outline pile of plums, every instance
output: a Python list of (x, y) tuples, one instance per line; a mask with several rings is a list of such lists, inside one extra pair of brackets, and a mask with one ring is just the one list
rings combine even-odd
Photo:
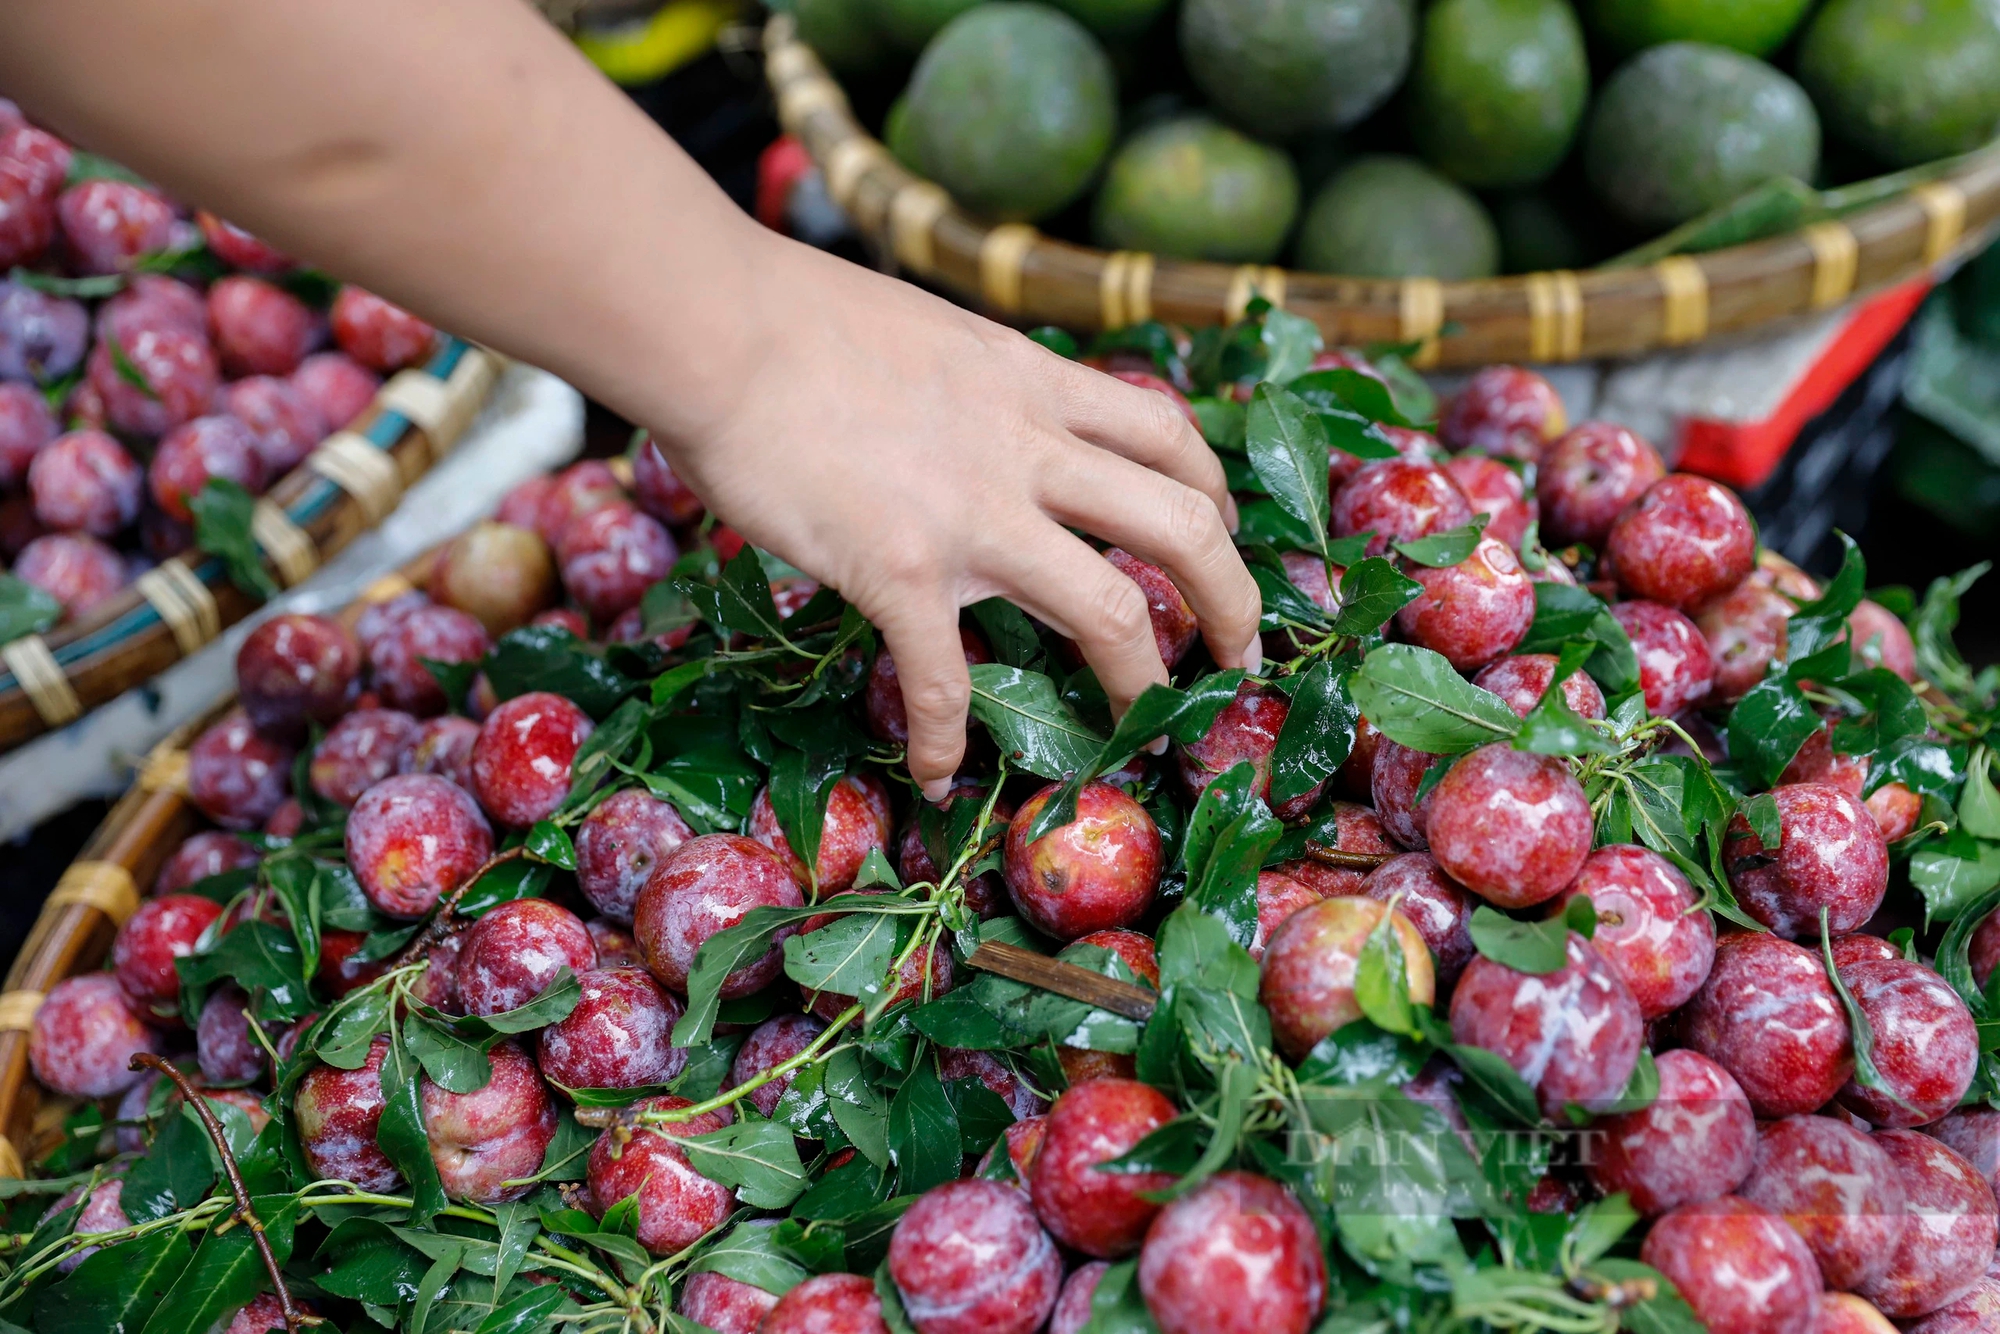
[(188, 211), (153, 187), (103, 170), (0, 98), (0, 269), (14, 272), (0, 282), (0, 550), (15, 576), (58, 601), (66, 618), (82, 617), (154, 564), (191, 547), (194, 533), (190, 501), (214, 478), (260, 493), (297, 467), (326, 436), (350, 423), (370, 405), (383, 375), (424, 361), (436, 340), (430, 325), (364, 289), (342, 285), (326, 307), (315, 303), (326, 285), (276, 249), (212, 214)]
[[(1916, 828), (1919, 801), (1898, 783), (1864, 794), (1867, 772), (1820, 730), (1774, 787), (1777, 839), (1767, 844), (1739, 815), (1722, 858), (1740, 908), (1767, 930), (1723, 929), (1672, 860), (1632, 843), (1601, 845), (1573, 762), (1494, 744), (1473, 750), (1424, 790), (1435, 757), (1383, 737), (1363, 721), (1353, 752), (1325, 784), (1275, 812), (1317, 826), (1373, 870), (1308, 858), (1268, 866), (1256, 880), (1258, 991), (1279, 1057), (1295, 1064), (1364, 1014), (1355, 986), (1362, 953), (1387, 925), (1412, 1000), (1438, 1005), (1455, 1043), (1497, 1054), (1532, 1091), (1550, 1125), (1587, 1125), (1526, 1206), (1557, 1213), (1621, 1191), (1645, 1222), (1640, 1254), (1714, 1331), (1780, 1334), (1993, 1330), (2000, 1315), (1995, 1263), (2000, 1110), (1962, 1103), (1981, 1053), (1972, 1013), (1939, 972), (1872, 932), (1892, 875), (1889, 847)], [(279, 911), (253, 894), (228, 907), (189, 886), (261, 857), (235, 830), (287, 837), (302, 821), (293, 756), (317, 736), (305, 773), (313, 799), (345, 809), (345, 861), (385, 918), (416, 922), (564, 799), (592, 718), (549, 692), (450, 699), (427, 662), (476, 663), (497, 634), (532, 620), (604, 642), (648, 639), (642, 600), (693, 542), (737, 545), (645, 442), (628, 489), (610, 466), (589, 461), (522, 490), (443, 554), (427, 591), (369, 607), (356, 622), (288, 615), (259, 626), (238, 657), (240, 707), (194, 743), (189, 787), (215, 828), (189, 837), (115, 941), (110, 970), (59, 983), (36, 1018), (34, 1073), (54, 1091), (142, 1110), (149, 1088), (126, 1065), (134, 1051), (193, 1052), (203, 1080), (253, 1115), (290, 1032), (254, 1033), (241, 990), (216, 990), (199, 1015), (180, 1015), (174, 962), (238, 918)], [(1787, 621), (1815, 583), (1759, 548), (1745, 507), (1718, 483), (1675, 472), (1633, 431), (1597, 421), (1569, 427), (1546, 381), (1502, 366), (1474, 376), (1430, 434), (1394, 431), (1400, 456), (1368, 463), (1337, 452), (1329, 480), (1335, 535), (1375, 534), (1377, 550), (1489, 518), (1475, 551), (1458, 566), (1409, 568), (1423, 590), (1393, 621), (1392, 637), (1433, 650), (1524, 716), (1553, 685), (1583, 718), (1605, 718), (1604, 692), (1581, 671), (1557, 684), (1555, 656), (1517, 653), (1536, 613), (1535, 581), (1578, 578), (1526, 537), (1601, 553), (1587, 570), (1636, 650), (1645, 708), (1695, 735), (1784, 656)], [(859, 767), (832, 787), (815, 865), (794, 855), (765, 788), (738, 832), (701, 833), (646, 786), (619, 787), (574, 828), (575, 878), (493, 909), (435, 946), (421, 994), (446, 1012), (490, 1016), (521, 1006), (568, 968), (582, 987), (569, 1017), (495, 1047), (491, 1083), (466, 1095), (424, 1081), (421, 1116), (447, 1193), (486, 1205), (516, 1197), (542, 1160), (567, 1089), (653, 1089), (680, 1074), (691, 1054), (670, 1044), (702, 943), (758, 907), (798, 907), (850, 888), (877, 851), (913, 883), (937, 877), (906, 785)], [(1163, 1204), (1173, 1173), (1099, 1170), (1185, 1111), (1123, 1056), (1063, 1047), (1059, 1084), (1002, 1052), (939, 1050), (941, 1076), (977, 1079), (1017, 1117), (984, 1166), (921, 1195), (895, 1225), (885, 1271), (920, 1334), (1077, 1334), (1110, 1265), (1136, 1255), (1136, 1290), (1161, 1334), (1307, 1334), (1328, 1306), (1330, 1241), (1290, 1188), (1254, 1170), (1225, 1170)], [(1266, 791), (1289, 695), (1252, 678), (1201, 738), (1082, 786), (1073, 820), (1032, 841), (1026, 831), (1059, 786), (1014, 778), (994, 805), (1007, 830), (1000, 867), (965, 886), (968, 908), (1113, 951), (1142, 983), (1155, 986), (1166, 845), (1136, 787), (1156, 780), (1189, 804), (1219, 775), (1248, 760)], [(590, 1153), (585, 1205), (599, 1214), (636, 1194), (638, 1242), (656, 1257), (683, 1252), (744, 1208), (673, 1141), (776, 1109), (796, 1071), (682, 1119), (608, 1130)], [(722, 1334), (887, 1333), (876, 1279), (826, 1272), (782, 1294), (708, 1271), (680, 1286), (678, 1312)], [(384, 1109), (381, 1038), (359, 1069), (313, 1068), (295, 1092), (296, 1121), (312, 1172), (386, 1192), (400, 1176), (375, 1139)], [(725, 1088), (752, 1082), (803, 1053), (853, 998), (798, 993), (776, 946), (727, 975), (723, 999), (775, 993), (777, 1010), (744, 1038)], [(1480, 952), (1470, 924), (1482, 905), (1526, 921), (1565, 916), (1580, 897), (1594, 906), (1595, 933), (1569, 932), (1561, 965), (1531, 974)], [(1116, 549), (1106, 556), (1146, 590), (1168, 666), (1192, 651), (1194, 618), (1165, 573)], [(1849, 623), (1858, 657), (1913, 680), (1912, 637), (1895, 615), (1865, 602)], [(353, 932), (326, 931), (316, 985), (328, 1001), (379, 976)], [(893, 661), (878, 654), (857, 708), (885, 744), (906, 737)], [(1473, 1144), (1453, 1093), (1462, 1072), (1439, 1055), (1401, 1090)], [(904, 962), (897, 996), (934, 999), (967, 977), (943, 943)], [(1835, 968), (1872, 1030), (1876, 1080), (1858, 1080), (1850, 1021), (1820, 956), (1823, 914)], [(1292, 554), (1291, 577), (1331, 612), (1341, 572)], [(1653, 1053), (1660, 1093), (1641, 1111), (1618, 1109), (1644, 1051)], [(1987, 922), (1971, 951), (1979, 984), (2000, 960), (2000, 923)], [(122, 1221), (114, 1179), (89, 1204), (92, 1229)], [(651, 1093), (639, 1110), (672, 1114), (690, 1101)], [(1283, 663), (1301, 648), (1273, 631), (1266, 659)], [(776, 589), (787, 610), (814, 591), (795, 580)], [(989, 643), (967, 628), (967, 660), (990, 661)], [(1122, 377), (1175, 393), (1151, 374), (1113, 364)]]

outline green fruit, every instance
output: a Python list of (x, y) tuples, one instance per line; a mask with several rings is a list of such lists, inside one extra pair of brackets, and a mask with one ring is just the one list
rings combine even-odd
[(1566, 156), (1582, 118), (1589, 91), (1589, 74), (1582, 32), (1565, 0), (1439, 0), (1425, 15), (1420, 49), (1410, 88), (1410, 124), (1418, 149), (1433, 165), (1465, 185), (1493, 188), (1530, 184), (1549, 175)]
[(1586, 16), (1593, 30), (1621, 56), (1669, 41), (1693, 41), (1728, 47), (1754, 56), (1765, 56), (1784, 42), (1811, 6), (1813, 0), (1591, 0)]
[(1152, 126), (1129, 139), (1113, 157), (1095, 204), (1094, 229), (1099, 244), (1110, 248), (1140, 250), (1178, 258), (1261, 264), (1277, 257), (1297, 213), (1300, 192), (1291, 161), (1282, 151), (1253, 141), (1205, 116), (1193, 116)]
[(1620, 67), (1601, 90), (1584, 135), (1584, 169), (1599, 196), (1629, 222), (1663, 230), (1730, 201), (1771, 178), (1783, 175), (1810, 182), (1819, 160), (1820, 128), (1811, 102), (1797, 84), (1765, 63), (1725, 48), (1678, 41), (1650, 48)]
[(1116, 91), (1110, 64), (1095, 40), (1074, 19), (1043, 4), (990, 0), (950, 22), (918, 59), (907, 93), (907, 146), (914, 157), (964, 208), (993, 219), (1034, 220), (1061, 209), (1086, 189), (1111, 146), (1117, 119)]
[(1993, 137), (2000, 122), (2000, 11), (1991, 0), (1831, 0), (1810, 25), (1799, 52), (1798, 76), (1823, 109), (1830, 133), (1893, 166), (1907, 166), (1974, 149)]
[(1512, 274), (1581, 269), (1593, 263), (1592, 246), (1564, 211), (1541, 190), (1503, 193), (1490, 201), (1491, 213), (1499, 235), (1503, 271)]
[(981, 0), (848, 0), (866, 7), (879, 30), (901, 50), (912, 53), (920, 51), (954, 18), (978, 4)]
[(908, 128), (908, 95), (900, 95), (891, 105), (885, 115), (883, 130), (883, 142), (890, 152), (906, 169), (923, 176), (924, 170), (916, 159)]
[(1059, 7), (1078, 19), (1094, 32), (1106, 38), (1124, 37), (1144, 32), (1165, 8), (1166, 0), (1055, 0)]
[(1499, 271), (1499, 244), (1494, 225), (1476, 198), (1414, 159), (1391, 156), (1362, 156), (1327, 183), (1312, 201), (1300, 230), (1296, 261), (1303, 269), (1356, 276), (1390, 278), (1425, 276), (1454, 280), (1488, 277)]
[(1284, 139), (1309, 130), (1342, 128), (1360, 121), (1384, 102), (1401, 81), (1409, 64), (1416, 27), (1415, 0), (1184, 0), (1179, 33), (1182, 56), (1194, 80), (1218, 111), (1256, 135)]
[(799, 37), (819, 55), (831, 71), (843, 75), (859, 75), (875, 72), (893, 60), (894, 51), (874, 19), (867, 0), (796, 0), (794, 11)]

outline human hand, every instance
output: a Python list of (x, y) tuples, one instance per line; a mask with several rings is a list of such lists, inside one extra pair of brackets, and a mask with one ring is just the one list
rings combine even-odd
[(1194, 610), (1211, 654), (1220, 665), (1258, 668), (1260, 594), (1229, 539), (1237, 518), (1219, 461), (1169, 399), (1056, 356), (1020, 335), (907, 285), (761, 232), (767, 252), (743, 268), (758, 275), (742, 309), (752, 330), (724, 361), (736, 369), (690, 397), (685, 380), (647, 421), (678, 471), (743, 536), (836, 588), (880, 629), (895, 659), (909, 722), (908, 766), (929, 799), (941, 801), (963, 756), (970, 685), (957, 630), (959, 608), (991, 596), (1004, 596), (1077, 643), (1119, 714), (1149, 685), (1167, 680), (1140, 588), (1068, 530), (1074, 527), (1165, 568)]

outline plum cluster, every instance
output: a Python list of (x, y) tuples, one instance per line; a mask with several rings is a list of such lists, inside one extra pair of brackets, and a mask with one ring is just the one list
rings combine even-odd
[[(1337, 1308), (1456, 1300), (1499, 1326), (1566, 1330), (1629, 1308), (1734, 1334), (1993, 1329), (2000, 1132), (1974, 1008), (1948, 975), (1981, 989), (2000, 958), (2000, 917), (1964, 924), (1928, 964), (1882, 911), (1928, 797), (1871, 775), (1828, 681), (1812, 686), (1822, 717), (1770, 782), (1749, 782), (1714, 742), (1732, 706), (1785, 671), (1791, 633), (1852, 645), (1844, 692), (1918, 677), (1910, 631), (1874, 602), (1815, 622), (1819, 583), (1758, 547), (1743, 504), (1619, 426), (1569, 423), (1539, 376), (1501, 366), (1474, 376), (1430, 432), (1378, 423), (1376, 458), (1332, 451), (1325, 512), (1350, 561), (1290, 549), (1258, 566), (1332, 619), (1353, 606), (1367, 561), (1401, 579), (1402, 603), (1369, 631), (1314, 637), (1301, 617), (1267, 619), (1267, 673), (1238, 680), (1208, 670), (1188, 606), (1166, 573), (1114, 547), (1104, 556), (1146, 591), (1161, 657), (1185, 688), (1155, 695), (1169, 752), (1111, 741), (1087, 772), (1037, 757), (1020, 715), (1089, 735), (1093, 706), (1072, 646), (1019, 614), (974, 607), (960, 638), (981, 690), (1010, 706), (975, 711), (966, 769), (943, 807), (926, 806), (895, 765), (908, 733), (895, 669), (822, 590), (743, 549), (642, 436), (629, 472), (594, 461), (527, 485), (440, 555), (427, 586), (344, 619), (282, 615), (259, 626), (238, 656), (239, 707), (194, 743), (189, 790), (214, 827), (186, 839), (114, 942), (110, 969), (58, 983), (35, 1019), (30, 1060), (45, 1087), (115, 1104), (135, 1154), (173, 1096), (127, 1066), (135, 1052), (179, 1058), (204, 1095), (293, 1135), (308, 1176), (392, 1211), (431, 1176), (465, 1221), (527, 1201), (568, 1246), (626, 1247), (679, 1317), (723, 1334), (1309, 1333)], [(1309, 683), (1338, 654), (1352, 683), (1411, 653), (1445, 664), (1423, 687), (1503, 738), (1433, 753), (1408, 715), (1315, 723), (1336, 755), (1300, 781), (1295, 716), (1338, 717)], [(1426, 1231), (1416, 1214), (1381, 1225), (1334, 1169), (1357, 1118), (1428, 1137), (1425, 1160), (1488, 1202)], [(1140, 1022), (970, 967), (985, 940), (1028, 946), (1147, 998)], [(297, 932), (305, 915), (317, 944), (309, 1004), (206, 965), (237, 932)], [(1684, 776), (1666, 811), (1693, 809), (1696, 779), (1731, 795), (1709, 834), (1650, 838), (1611, 799), (1640, 765)], [(77, 1236), (121, 1234), (124, 1156), (73, 1201)], [(1537, 630), (1570, 599), (1594, 594), (1590, 647), (1630, 653), (1624, 675)], [(1212, 401), (1265, 401), (1246, 385), (1192, 403), (1170, 379), (1114, 353), (1102, 364), (1209, 422)], [(432, 1056), (403, 1084), (413, 1032), (479, 1042), (483, 1080)], [(612, 1289), (560, 1264), (541, 1271), (581, 1313)], [(1504, 1124), (1543, 1146), (1525, 1169), (1489, 1156)], [(1013, 695), (1027, 663), (1073, 666), (1049, 696)], [(1310, 365), (1388, 388), (1377, 366), (1343, 351)], [(817, 744), (843, 758), (817, 778), (795, 763)], [(302, 858), (319, 869), (312, 900), (285, 889)], [(1584, 740), (1537, 747), (1505, 720)], [(946, 1133), (909, 1111), (931, 1090)]]
[(73, 148), (0, 103), (0, 268), (13, 274), (0, 282), (0, 550), (17, 578), (55, 600), (65, 618), (79, 618), (156, 563), (194, 544), (192, 501), (212, 479), (259, 493), (297, 467), (327, 435), (349, 424), (370, 405), (382, 376), (426, 359), (436, 339), (430, 325), (360, 287), (331, 285), (259, 239), (210, 213), (190, 212), (154, 188)]

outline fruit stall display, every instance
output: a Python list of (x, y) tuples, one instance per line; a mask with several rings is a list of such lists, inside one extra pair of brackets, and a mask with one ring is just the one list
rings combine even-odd
[[(765, 29), (766, 66), (782, 122), (822, 166), (833, 199), (908, 272), (1006, 315), (1097, 330), (1157, 317), (1190, 325), (1237, 320), (1253, 292), (1308, 316), (1341, 343), (1418, 342), (1443, 366), (1632, 355), (1836, 306), (1853, 295), (1922, 275), (2000, 219), (2000, 16), (1974, 0), (1833, 0), (1809, 16), (1802, 0), (1673, 4), (1644, 0), (1438, 0), (1071, 0), (793, 0)], [(881, 137), (865, 129), (827, 68), (841, 76)]]
[(393, 509), (403, 489), (455, 444), (495, 383), (501, 362), (362, 289), (332, 281), (212, 214), (185, 211), (117, 165), (72, 148), (0, 100), (0, 301), (0, 552), (11, 565), (0, 586), (0, 750), (66, 723), (196, 651), (280, 589), (295, 584)]
[(340, 618), (282, 617), (244, 644), (235, 705), (145, 777), (67, 878), (0, 999), (0, 1124), (24, 1163), (0, 1242), (0, 1319), (21, 1330), (610, 1330), (739, 1334), (1285, 1334), (1410, 1330), (1840, 1332), (1993, 1328), (2000, 1009), (2000, 810), (1988, 741), (2000, 685), (1953, 650), (1957, 600), (1978, 572), (1869, 596), (1858, 551), (1825, 583), (1761, 552), (1742, 503), (1616, 425), (1567, 422), (1544, 380), (1500, 365), (1440, 406), (1399, 363), (1325, 348), (1307, 321), (1255, 302), (1245, 323), (1189, 346), (1159, 327), (1131, 330), (1091, 358), (1201, 419), (1228, 467), (1264, 608), (1262, 672), (1216, 671), (1168, 574), (1116, 548), (1173, 674), (1116, 720), (1073, 646), (1000, 599), (970, 606), (960, 632), (973, 686), (967, 762), (945, 804), (923, 803), (900, 764), (907, 720), (894, 663), (852, 607), (718, 527), (642, 437), (629, 479), (587, 462), (509, 498), (499, 514)]

